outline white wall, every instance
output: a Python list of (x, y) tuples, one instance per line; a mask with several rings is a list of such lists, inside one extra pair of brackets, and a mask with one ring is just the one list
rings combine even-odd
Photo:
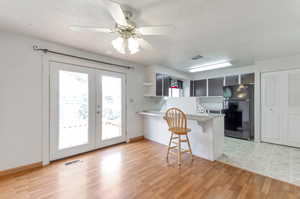
[(84, 56), (92, 58), (135, 66), (135, 70), (120, 70), (111, 66), (99, 66), (99, 68), (113, 69), (122, 72), (127, 73), (127, 119), (129, 124), (127, 129), (128, 133), (128, 137), (133, 137), (140, 136), (142, 131), (142, 125), (141, 118), (135, 113), (143, 109), (143, 95), (144, 67), (135, 64), (109, 58), (78, 50), (53, 43), (29, 37), (7, 32), (0, 32), (0, 127), (0, 170), (3, 170), (42, 161), (43, 146), (42, 141), (43, 137), (42, 132), (42, 125), (43, 115), (42, 111), (43, 81), (43, 69), (42, 65), (44, 56), (40, 52), (32, 51), (32, 46), (37, 44), (42, 47), (56, 50), (80, 56)]
[(197, 112), (197, 98), (195, 97), (182, 97), (178, 98), (169, 98), (166, 100), (164, 105), (162, 106), (160, 111), (165, 112), (169, 109), (174, 107), (178, 108), (184, 112), (188, 114), (196, 114)]
[(147, 69), (149, 68), (153, 69), (151, 70), (157, 73), (168, 74), (169, 76), (178, 78), (184, 80), (188, 80), (192, 77), (189, 74), (184, 72), (178, 71), (177, 70), (162, 66), (158, 65), (151, 65), (153, 66), (148, 66)]
[(234, 75), (246, 73), (251, 73), (256, 71), (256, 67), (253, 65), (250, 66), (238, 67), (227, 68), (215, 70), (206, 71), (198, 73), (195, 73), (191, 75), (192, 79), (196, 80), (199, 79), (212, 78), (216, 77), (220, 77), (230, 75)]

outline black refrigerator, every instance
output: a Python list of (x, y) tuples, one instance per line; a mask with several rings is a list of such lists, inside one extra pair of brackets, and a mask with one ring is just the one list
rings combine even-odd
[(227, 86), (223, 86), (224, 96), (224, 107), (223, 112), (225, 115), (225, 136), (231, 137), (248, 140), (252, 140), (254, 137), (254, 86), (251, 84), (239, 84), (241, 85)]

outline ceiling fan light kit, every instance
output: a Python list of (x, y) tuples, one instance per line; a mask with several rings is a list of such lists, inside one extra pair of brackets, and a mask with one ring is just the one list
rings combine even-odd
[(118, 38), (112, 41), (112, 44), (115, 49), (119, 52), (123, 54), (130, 53), (130, 54), (134, 54), (140, 51), (140, 46), (137, 40), (133, 38), (123, 39), (125, 38), (119, 37)]
[(134, 23), (128, 20), (128, 26), (122, 26), (117, 24), (116, 27), (115, 32), (117, 32), (120, 36), (116, 39), (112, 41), (112, 44), (115, 49), (122, 54), (126, 54), (131, 53), (129, 54), (134, 54), (140, 51), (140, 45), (138, 42), (137, 38), (141, 38), (141, 37), (136, 30), (136, 27)]
[(112, 41), (112, 45), (119, 53), (124, 54), (134, 54), (138, 52), (142, 49), (151, 50), (152, 48), (150, 44), (141, 37), (144, 35), (162, 35), (167, 34), (174, 28), (171, 26), (159, 26), (137, 27), (135, 23), (131, 20), (132, 16), (133, 16), (131, 12), (127, 11), (123, 11), (120, 5), (112, 1), (108, 0), (102, 0), (101, 2), (103, 6), (107, 9), (116, 23), (116, 25), (114, 29), (98, 27), (82, 26), (70, 26), (70, 30), (75, 31), (86, 31), (93, 32), (112, 33), (116, 33), (120, 36), (118, 38)]

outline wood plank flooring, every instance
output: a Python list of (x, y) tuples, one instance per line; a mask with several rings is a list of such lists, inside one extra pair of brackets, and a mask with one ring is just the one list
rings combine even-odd
[[(182, 167), (178, 168), (175, 159), (170, 158), (171, 165), (167, 165), (165, 161), (166, 147), (150, 141), (145, 140), (134, 143), (119, 145), (55, 162), (44, 168), (18, 174), (8, 177), (0, 179), (0, 199), (94, 199), (99, 198), (108, 199), (137, 198), (135, 199), (187, 198), (192, 199), (196, 198), (203, 199), (293, 199), (300, 198), (300, 188), (296, 186), (265, 177), (217, 162), (212, 162), (195, 157), (194, 162), (190, 164), (188, 156), (184, 157)], [(67, 166), (64, 163), (78, 159), (81, 161)]]

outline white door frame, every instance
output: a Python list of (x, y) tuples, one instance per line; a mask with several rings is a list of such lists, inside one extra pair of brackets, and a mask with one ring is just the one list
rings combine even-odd
[(127, 130), (127, 88), (127, 69), (122, 69), (103, 64), (98, 64), (93, 62), (89, 62), (81, 59), (72, 58), (65, 56), (48, 53), (49, 54), (42, 54), (42, 114), (42, 130), (41, 128), (42, 136), (42, 162), (44, 166), (50, 164), (50, 66), (51, 62), (65, 63), (66, 64), (76, 65), (89, 68), (97, 69), (110, 72), (114, 72), (122, 74), (125, 76), (125, 94), (124, 92), (125, 101), (124, 120), (125, 138), (128, 139)]

